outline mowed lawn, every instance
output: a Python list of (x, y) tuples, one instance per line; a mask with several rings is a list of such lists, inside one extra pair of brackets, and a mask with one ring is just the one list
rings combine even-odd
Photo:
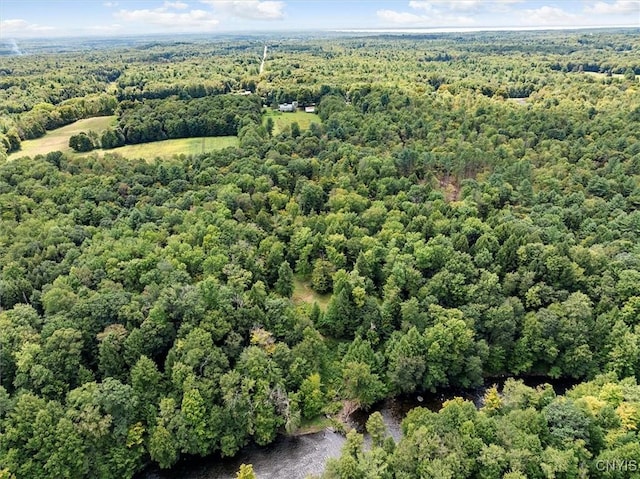
[(273, 118), (274, 124), (273, 135), (276, 135), (285, 129), (294, 122), (297, 122), (301, 130), (305, 130), (308, 129), (311, 123), (320, 123), (320, 119), (316, 114), (308, 113), (302, 111), (290, 112), (282, 112), (270, 110), (263, 116), (263, 124), (266, 124), (267, 118)]
[(49, 131), (42, 137), (37, 139), (23, 141), (20, 150), (9, 155), (9, 159), (19, 158), (25, 156), (35, 157), (37, 155), (45, 155), (50, 152), (55, 151), (60, 151), (66, 153), (73, 153), (73, 151), (69, 146), (69, 138), (83, 131), (87, 132), (92, 130), (99, 134), (104, 130), (113, 125), (116, 120), (116, 116), (105, 116), (79, 120), (73, 123), (57, 129)]
[(182, 154), (188, 155), (198, 154), (231, 146), (238, 146), (238, 140), (236, 136), (215, 137), (201, 137), (165, 140), (156, 142), (124, 146), (108, 150), (99, 149), (88, 153), (75, 153), (69, 146), (69, 137), (82, 132), (95, 131), (99, 135), (107, 128), (115, 125), (116, 116), (108, 116), (81, 120), (55, 130), (48, 131), (42, 138), (24, 141), (20, 150), (9, 155), (9, 159), (13, 159), (28, 156), (44, 155), (53, 151), (60, 151), (72, 156), (85, 156), (93, 154), (103, 155), (107, 153), (116, 153), (126, 158), (142, 158), (148, 160)]
[(152, 160), (159, 157), (170, 157), (181, 154), (190, 155), (200, 154), (206, 152), (225, 148), (230, 146), (234, 147), (238, 146), (238, 138), (235, 136), (225, 136), (223, 137), (201, 137), (177, 139), (173, 139), (141, 144), (129, 145), (108, 150), (95, 150), (101, 154), (108, 153), (115, 153), (127, 158), (142, 158), (146, 160)]

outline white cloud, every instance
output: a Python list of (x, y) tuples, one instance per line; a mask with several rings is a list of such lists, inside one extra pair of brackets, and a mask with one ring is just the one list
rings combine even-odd
[(435, 5), (442, 5), (452, 10), (474, 10), (481, 6), (483, 2), (480, 0), (459, 0), (455, 1), (439, 0), (430, 0), (426, 1), (420, 0), (413, 0), (409, 2), (409, 7), (416, 9), (420, 9), (428, 11), (433, 11)]
[(584, 8), (585, 13), (596, 15), (606, 15), (627, 14), (636, 13), (636, 20), (640, 20), (640, 2), (637, 0), (618, 0), (612, 3), (599, 1), (592, 5)]
[(475, 24), (474, 18), (467, 16), (460, 15), (454, 10), (465, 11), (469, 11), (478, 8), (481, 3), (481, 0), (458, 0), (454, 2), (442, 0), (411, 0), (407, 5), (416, 12), (400, 11), (385, 9), (377, 10), (377, 17), (386, 23), (398, 25), (433, 26), (467, 26)]
[(186, 28), (200, 31), (209, 30), (217, 26), (220, 21), (215, 18), (211, 12), (197, 9), (182, 13), (168, 11), (166, 7), (156, 9), (120, 10), (113, 16), (125, 22), (161, 26), (167, 28), (182, 29)]
[(399, 12), (391, 10), (378, 10), (377, 15), (380, 19), (390, 23), (401, 24), (418, 24), (424, 22), (424, 17), (422, 16), (407, 12)]
[(548, 5), (541, 5), (534, 8), (515, 4), (522, 4), (524, 0), (410, 0), (405, 4), (409, 7), (405, 10), (387, 9), (379, 10), (376, 15), (384, 23), (399, 26), (444, 27), (497, 26), (511, 26), (521, 28), (531, 28), (540, 27), (544, 28), (585, 26), (597, 24), (620, 24), (621, 15), (626, 15), (626, 20), (635, 13), (635, 19), (640, 19), (640, 0), (590, 0), (581, 12), (565, 9), (563, 2), (550, 1)]
[(431, 11), (436, 7), (443, 7), (446, 9), (456, 11), (468, 11), (485, 9), (492, 10), (498, 9), (502, 10), (507, 6), (523, 2), (525, 0), (413, 0), (409, 2), (409, 7), (416, 9)]
[(108, 1), (102, 4), (108, 8), (112, 8), (117, 6), (119, 5), (118, 2), (114, 2)]
[(1, 21), (0, 22), (0, 31), (3, 36), (11, 36), (17, 34), (21, 36), (32, 33), (44, 33), (53, 31), (55, 28), (50, 26), (46, 26), (28, 22), (22, 19), (10, 19)]
[(516, 11), (513, 6), (519, 3), (523, 3), (525, 0), (499, 0), (494, 2), (490, 2), (487, 6), (487, 12), (494, 14), (507, 14)]
[(569, 13), (557, 7), (547, 6), (543, 6), (536, 9), (526, 9), (523, 11), (524, 15), (522, 23), (531, 26), (547, 26), (551, 25), (562, 26), (568, 26), (575, 25), (580, 18), (579, 15)]
[(211, 6), (218, 12), (228, 16), (247, 19), (258, 20), (278, 20), (284, 18), (284, 12), (285, 2), (281, 1), (238, 0), (201, 0), (202, 2)]
[(475, 24), (474, 18), (465, 16), (457, 16), (444, 14), (434, 10), (430, 10), (428, 14), (416, 14), (409, 12), (400, 12), (392, 10), (377, 10), (377, 17), (386, 23), (390, 23), (398, 25), (433, 26), (469, 26)]
[(525, 0), (410, 0), (407, 5), (413, 11), (402, 11), (387, 9), (377, 10), (377, 17), (384, 22), (399, 25), (417, 25), (431, 27), (467, 27), (479, 24), (486, 24), (487, 19), (486, 15), (498, 13), (502, 14), (511, 12), (513, 4), (521, 3)]
[(178, 1), (173, 2), (169, 1), (165, 1), (164, 4), (164, 9), (177, 9), (181, 10), (186, 9), (190, 6), (184, 2)]

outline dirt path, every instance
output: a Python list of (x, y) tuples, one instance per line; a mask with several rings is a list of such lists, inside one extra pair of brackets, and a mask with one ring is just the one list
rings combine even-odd
[(260, 67), (259, 72), (261, 75), (263, 72), (265, 63), (267, 55), (267, 47), (265, 44), (264, 49), (263, 56)]

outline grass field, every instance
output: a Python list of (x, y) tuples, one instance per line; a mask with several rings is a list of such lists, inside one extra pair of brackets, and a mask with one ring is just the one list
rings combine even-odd
[(311, 123), (320, 123), (320, 118), (315, 114), (303, 112), (305, 111), (300, 111), (289, 113), (276, 111), (269, 109), (262, 119), (264, 124), (270, 116), (274, 122), (274, 127), (273, 134), (276, 135), (288, 127), (292, 122), (297, 122), (301, 130), (304, 130), (308, 129)]
[[(108, 150), (95, 150), (91, 153), (103, 154), (107, 152), (119, 154), (124, 157), (150, 160), (160, 157), (169, 157), (180, 154), (191, 155), (238, 145), (238, 139), (234, 135), (224, 137), (203, 137), (167, 140), (156, 142), (125, 146)], [(76, 156), (85, 156), (89, 153), (75, 153), (68, 145), (70, 137), (79, 133), (93, 131), (99, 134), (108, 127), (113, 126), (116, 120), (116, 116), (105, 116), (80, 120), (71, 124), (48, 132), (41, 138), (23, 141), (21, 149), (9, 155), (9, 159), (13, 159), (28, 156), (44, 155), (53, 151), (60, 151), (66, 154)], [(317, 115), (303, 112), (285, 113), (269, 110), (263, 117), (264, 123), (268, 117), (274, 118), (274, 134), (277, 134), (296, 121), (302, 130), (308, 129), (311, 123), (320, 123)]]
[(159, 157), (170, 157), (181, 154), (191, 155), (238, 145), (238, 138), (235, 136), (226, 136), (224, 137), (202, 137), (166, 140), (148, 143), (129, 145), (108, 150), (95, 150), (101, 154), (108, 153), (116, 153), (127, 158), (142, 158), (148, 160), (152, 160)]
[(331, 294), (321, 295), (315, 292), (311, 287), (309, 283), (304, 281), (299, 278), (294, 278), (294, 291), (292, 297), (293, 302), (296, 304), (305, 303), (312, 304), (316, 301), (322, 311), (326, 311), (328, 303), (331, 298)]
[(20, 150), (9, 155), (9, 159), (11, 159), (27, 156), (34, 157), (39, 154), (44, 155), (53, 151), (61, 151), (65, 153), (73, 153), (73, 151), (68, 145), (70, 137), (83, 131), (87, 132), (93, 130), (99, 134), (115, 122), (115, 116), (106, 116), (104, 117), (98, 117), (81, 120), (57, 129), (49, 131), (43, 137), (36, 139), (23, 141)]
[(87, 132), (92, 130), (99, 134), (115, 122), (115, 116), (109, 116), (80, 120), (69, 125), (48, 132), (41, 138), (23, 141), (21, 150), (9, 155), (9, 160), (25, 156), (34, 157), (39, 154), (44, 155), (53, 151), (60, 151), (71, 156), (84, 156), (95, 153), (102, 155), (107, 152), (120, 154), (122, 157), (152, 160), (158, 157), (169, 157), (179, 154), (196, 154), (238, 145), (238, 140), (236, 136), (218, 137), (202, 137), (167, 140), (143, 144), (129, 145), (109, 150), (103, 150), (99, 149), (89, 153), (75, 153), (68, 145), (70, 137), (82, 131)]

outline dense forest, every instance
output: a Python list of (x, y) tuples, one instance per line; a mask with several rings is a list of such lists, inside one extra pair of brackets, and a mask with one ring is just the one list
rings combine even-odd
[(323, 478), (392, 478), (405, 479), (421, 477), (437, 478), (452, 477), (503, 478), (507, 479), (600, 477), (605, 478), (636, 477), (639, 470), (640, 446), (636, 436), (640, 388), (635, 381), (629, 378), (619, 382), (612, 374), (578, 386), (563, 396), (557, 396), (549, 385), (533, 389), (509, 378), (500, 394), (495, 388), (487, 390), (483, 406), (479, 411), (473, 403), (457, 398), (446, 403), (437, 414), (421, 407), (410, 411), (403, 423), (403, 437), (397, 445), (388, 435), (380, 413), (373, 413), (365, 425), (371, 441), (370, 447), (364, 448), (363, 436), (353, 431), (349, 433), (340, 458), (330, 460)]
[[(584, 382), (561, 397), (548, 388), (533, 390), (511, 380), (501, 392), (490, 390), (482, 409), (456, 399), (437, 413), (417, 409), (406, 418), (402, 442), (386, 441), (377, 415), (370, 419), (371, 448), (363, 449), (361, 437), (351, 432), (342, 458), (327, 465), (328, 478), (495, 477), (636, 477), (634, 471), (599, 472), (597, 460), (638, 458), (640, 412), (640, 104), (640, 35), (635, 31), (454, 34), (313, 39), (272, 44), (264, 72), (258, 73), (263, 44), (255, 41), (156, 44), (3, 58), (0, 86), (0, 478), (129, 478), (152, 462), (166, 469), (186, 455), (233, 455), (248, 443), (269, 444), (279, 433), (292, 433), (319, 417), (368, 408), (387, 396), (438, 391), (442, 387), (471, 388), (505, 375), (571, 378)], [(238, 148), (148, 161), (111, 154), (11, 156), (24, 141), (81, 118), (116, 114), (117, 128), (85, 135), (122, 144), (192, 136), (238, 135)], [(276, 133), (264, 113), (285, 100), (315, 105), (320, 121), (302, 129), (296, 121)]]

